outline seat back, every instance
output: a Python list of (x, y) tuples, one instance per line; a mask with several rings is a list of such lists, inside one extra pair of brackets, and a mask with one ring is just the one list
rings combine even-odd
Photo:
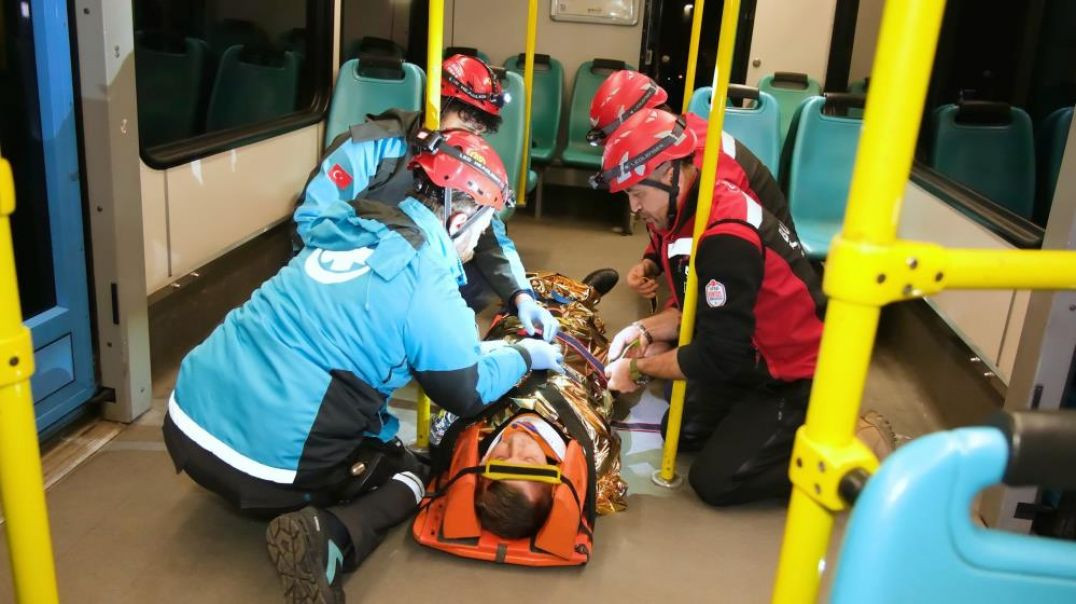
[(780, 144), (783, 145), (788, 133), (792, 119), (800, 103), (807, 98), (821, 94), (821, 85), (815, 80), (802, 73), (788, 72), (778, 72), (774, 74), (765, 76), (759, 81), (758, 88), (774, 97), (778, 104), (780, 119)]
[(200, 106), (208, 47), (204, 41), (161, 33), (137, 32), (135, 40), (135, 59), (138, 101), (139, 136), (142, 147), (148, 147), (191, 137), (198, 132), (200, 124)]
[(597, 58), (581, 64), (574, 79), (569, 114), (567, 147), (561, 157), (566, 163), (595, 170), (601, 166), (602, 147), (593, 146), (588, 143), (586, 137), (591, 127), (589, 114), (591, 102), (599, 86), (615, 71), (635, 68), (622, 61)]
[(425, 80), (425, 75), (422, 69), (401, 59), (369, 56), (348, 60), (340, 69), (330, 106), (325, 133), (325, 146), (352, 125), (364, 122), (367, 115), (380, 113), (391, 108), (399, 108), (414, 111), (421, 109)]
[(1020, 216), (1030, 218), (1033, 210), (1035, 187), (1035, 165), (1032, 123), (1027, 113), (1021, 109), (1002, 103), (966, 101), (939, 107), (933, 112), (931, 164), (937, 171), (981, 193)]
[(486, 136), (487, 140), (500, 157), (505, 167), (510, 185), (516, 191), (518, 187), (523, 151), (524, 115), (524, 84), (522, 76), (513, 72), (503, 72), (504, 78), (502, 85), (509, 98), (501, 110), (502, 123), (497, 132)]
[(477, 58), (489, 65), (491, 64), (488, 54), (473, 47), (455, 46), (448, 46), (443, 52), (443, 58), (447, 58), (455, 55), (460, 54)]
[(1040, 213), (1045, 215), (1052, 202), (1070, 128), (1074, 111), (1074, 107), (1063, 107), (1049, 114), (1038, 127), (1037, 146), (1040, 170), (1039, 182), (1041, 183), (1039, 196), (1040, 206), (1044, 211)]
[(295, 53), (287, 51), (270, 51), (237, 45), (226, 50), (221, 58), (208, 105), (206, 127), (209, 131), (240, 126), (270, 119), (290, 113), (294, 110), (298, 88), (300, 60)]
[(827, 255), (830, 240), (839, 230), (843, 221), (853, 167), (862, 125), (862, 119), (824, 114), (828, 98), (819, 96), (805, 100), (794, 115), (782, 163), (782, 178), (794, 223), (809, 256), (813, 258), (823, 258)]
[[(548, 55), (535, 55), (535, 71), (533, 81), (531, 128), (531, 155), (535, 161), (549, 161), (555, 152), (562, 111), (564, 79), (563, 67), (561, 63)], [(504, 66), (507, 70), (523, 75), (524, 56), (520, 54), (505, 61)]]
[[(832, 603), (841, 604), (856, 602), (1071, 602), (1076, 601), (1076, 543), (987, 529), (972, 522), (972, 502), (982, 489), (1000, 483), (1073, 489), (1071, 468), (1076, 459), (1076, 411), (1050, 412), (1039, 432), (1047, 438), (1041, 439), (1020, 428), (973, 427), (926, 435), (900, 448), (883, 463), (856, 500), (845, 534), (832, 589)], [(1038, 482), (1057, 479), (1069, 485)], [(1023, 413), (1025, 417), (1046, 413)]]
[[(723, 130), (731, 135), (742, 143), (761, 160), (775, 177), (779, 177), (780, 159), (780, 115), (776, 99), (771, 95), (756, 88), (729, 85), (729, 104), (726, 108)], [(712, 104), (712, 87), (701, 87), (693, 93), (689, 106), (689, 112), (708, 119)], [(755, 101), (751, 107), (739, 107), (734, 105), (733, 100), (748, 99)]]

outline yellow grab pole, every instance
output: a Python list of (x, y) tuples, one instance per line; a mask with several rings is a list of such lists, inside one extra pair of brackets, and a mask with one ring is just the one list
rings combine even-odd
[(696, 67), (701, 35), (702, 21), (705, 0), (695, 0), (693, 11), (694, 11), (692, 25), (686, 70), (683, 98), (681, 113), (687, 113), (689, 108), (691, 97), (694, 91), (694, 85), (696, 77)]
[[(837, 492), (839, 473), (831, 462), (844, 461), (847, 467), (876, 463), (854, 439), (854, 428), (869, 364), (881, 303), (871, 304), (856, 301), (870, 299), (870, 289), (887, 281), (882, 274), (864, 280), (855, 252), (851, 261), (832, 262), (825, 275), (825, 289), (830, 298), (816, 373), (805, 425), (798, 433), (790, 467), (793, 490), (773, 598), (775, 603), (816, 601), (834, 514), (844, 506)], [(852, 179), (844, 227), (836, 244), (851, 246), (856, 253), (871, 245), (891, 245), (895, 238), (901, 200), (910, 171), (916, 139), (944, 8), (944, 0), (908, 0), (886, 3), (871, 80), (871, 90)]]
[[(725, 0), (718, 46), (718, 76), (717, 87), (713, 95), (714, 102), (709, 118), (703, 161), (691, 252), (691, 265), (693, 266), (698, 240), (706, 227), (711, 208), (722, 135), (723, 119), (740, 4), (740, 0)], [(656, 483), (674, 487), (676, 483), (675, 463), (681, 424), (686, 383), (678, 379), (673, 385), (661, 469), (654, 477)], [(692, 339), (697, 301), (697, 276), (691, 267), (688, 272), (679, 338), (679, 346), (689, 345)]]
[(23, 324), (18, 293), (9, 216), (14, 212), (15, 203), (12, 173), (8, 162), (0, 157), (0, 504), (6, 517), (4, 525), (17, 601), (29, 603), (54, 603), (58, 601), (55, 572), (44, 492), (41, 462), (29, 380), (34, 370), (33, 350), (30, 332)]
[[(444, 0), (429, 0), (429, 7), (426, 91), (425, 115), (424, 126), (430, 130), (438, 129), (440, 125), (440, 99), (443, 38)], [(419, 385), (416, 406), (416, 440), (414, 447), (421, 450), (428, 448), (430, 424), (431, 401)]]
[(532, 105), (533, 93), (534, 67), (534, 59), (536, 48), (538, 8), (538, 0), (529, 0), (525, 47), (524, 78), (524, 116), (523, 149), (518, 186), (516, 193), (518, 206), (526, 206), (526, 195), (529, 172), (529, 159), (531, 142)]
[(440, 125), (440, 106), (441, 72), (443, 44), (444, 0), (429, 0), (428, 38), (427, 58), (425, 118), (424, 123), (426, 128), (433, 130), (438, 129)]

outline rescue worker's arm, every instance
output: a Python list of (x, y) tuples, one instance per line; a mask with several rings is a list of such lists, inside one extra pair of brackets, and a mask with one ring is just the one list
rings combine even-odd
[(508, 237), (504, 223), (500, 218), (495, 216), (487, 229), (482, 233), (475, 248), (473, 260), (496, 294), (505, 302), (514, 307), (516, 296), (521, 293), (532, 294), (530, 284), (525, 275), (525, 271), (513, 241)]
[(474, 416), (487, 404), (500, 398), (522, 378), (530, 366), (530, 355), (518, 346), (508, 346), (483, 353), (480, 349), (473, 314), (459, 295), (457, 283), (444, 271), (425, 271), (420, 277), (410, 304), (404, 332), (407, 360), (416, 379), (433, 401), (451, 413), (464, 417)]
[(335, 139), (327, 150), (318, 166), (312, 173), (305, 187), (300, 205), (294, 214), (298, 234), (305, 245), (330, 250), (341, 250), (352, 249), (358, 245), (351, 239), (360, 234), (359, 230), (348, 228), (349, 223), (357, 220), (352, 204), (355, 199), (362, 197), (369, 184), (369, 180), (384, 159), (401, 157), (408, 151), (403, 138), (389, 138), (352, 144), (349, 133), (345, 132)]
[[(713, 228), (699, 244), (695, 264), (698, 277), (698, 297), (695, 332), (692, 343), (675, 351), (679, 368), (689, 380), (720, 381), (749, 368), (754, 363), (755, 355), (752, 339), (755, 328), (754, 308), (762, 282), (764, 268), (762, 252), (757, 234), (752, 228), (739, 223), (726, 223)], [(640, 371), (647, 372), (644, 364), (639, 367)]]

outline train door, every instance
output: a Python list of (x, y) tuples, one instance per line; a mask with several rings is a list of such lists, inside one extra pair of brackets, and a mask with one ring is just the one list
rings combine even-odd
[(53, 425), (87, 401), (96, 389), (91, 342), (79, 164), (66, 2), (58, 0), (4, 0), (0, 23), (0, 149), (13, 166), (17, 208), (11, 220), (23, 318), (32, 333), (36, 370), (31, 381), (39, 432)]

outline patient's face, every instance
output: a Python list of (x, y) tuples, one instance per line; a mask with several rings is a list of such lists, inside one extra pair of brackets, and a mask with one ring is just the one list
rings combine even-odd
[[(535, 439), (526, 433), (516, 432), (505, 437), (490, 451), (489, 458), (496, 461), (540, 465), (548, 463), (543, 449)], [(551, 491), (550, 485), (545, 483), (521, 480), (507, 480), (503, 482), (525, 495), (530, 501), (535, 502), (544, 497), (548, 497)]]

